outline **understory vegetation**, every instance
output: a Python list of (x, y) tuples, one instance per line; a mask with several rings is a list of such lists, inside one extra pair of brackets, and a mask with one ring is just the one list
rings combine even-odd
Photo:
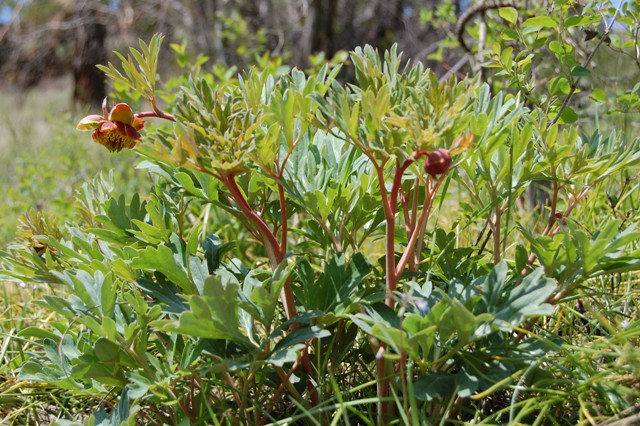
[[(91, 111), (79, 122), (53, 108), (46, 144), (34, 143), (29, 125), (14, 124), (15, 137), (35, 152), (18, 164), (8, 156), (3, 226), (13, 227), (19, 210), (24, 213), (14, 234), (3, 228), (6, 244), (1, 253), (0, 380), (0, 422), (10, 424), (106, 425), (137, 424), (503, 424), (602, 425), (636, 421), (640, 413), (640, 323), (638, 301), (640, 270), (640, 140), (637, 136), (640, 85), (611, 88), (593, 64), (609, 55), (639, 69), (637, 4), (576, 8), (570, 3), (558, 3), (546, 14), (506, 6), (484, 11), (484, 19), (443, 41), (442, 48), (484, 32), (485, 47), (467, 46), (480, 71), (473, 75), (440, 77), (393, 47), (383, 51), (367, 45), (329, 59), (316, 56), (305, 70), (287, 66), (281, 58), (266, 54), (240, 72), (187, 54), (186, 45), (164, 45), (162, 34), (116, 55), (118, 60), (101, 67), (114, 89), (101, 111)], [(181, 71), (167, 78), (158, 59), (172, 49)], [(20, 109), (21, 120), (36, 120)], [(43, 177), (36, 188), (32, 175)]]

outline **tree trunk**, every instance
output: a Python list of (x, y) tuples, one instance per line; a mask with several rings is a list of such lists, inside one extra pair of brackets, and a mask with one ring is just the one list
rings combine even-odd
[(331, 58), (335, 52), (335, 21), (337, 5), (337, 0), (313, 0), (313, 6), (314, 10), (313, 19), (312, 39), (311, 48), (311, 53), (323, 51), (326, 54), (327, 58)]
[(73, 97), (74, 105), (79, 106), (89, 105), (93, 108), (99, 108), (106, 94), (104, 75), (95, 65), (105, 64), (107, 60), (105, 46), (105, 41), (107, 33), (106, 26), (101, 21), (96, 10), (84, 2), (79, 2), (77, 8), (74, 12), (75, 17), (80, 23), (76, 30), (76, 39), (73, 66), (74, 88)]

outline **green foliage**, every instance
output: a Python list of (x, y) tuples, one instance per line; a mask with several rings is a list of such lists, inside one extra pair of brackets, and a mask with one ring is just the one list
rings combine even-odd
[(384, 64), (378, 54), (370, 45), (363, 50), (358, 48), (351, 57), (354, 64), (357, 84), (344, 88), (336, 84), (330, 97), (324, 98), (321, 92), (317, 99), (322, 111), (345, 136), (346, 140), (354, 145), (367, 156), (383, 163), (391, 156), (404, 160), (410, 157), (414, 152), (428, 150), (437, 145), (449, 147), (453, 141), (467, 127), (469, 96), (473, 89), (471, 85), (446, 82), (439, 83), (435, 75), (423, 68), (421, 63), (411, 68), (408, 64), (400, 71), (401, 57), (394, 48), (385, 53)]
[[(587, 97), (611, 104), (610, 111), (638, 112), (633, 101), (634, 76), (639, 65), (634, 58), (639, 44), (634, 32), (639, 20), (634, 2), (579, 4), (572, 2), (561, 2), (549, 10), (544, 3), (533, 2), (526, 8), (501, 7), (494, 11), (494, 7), (479, 8), (473, 16), (485, 15), (490, 23), (479, 27), (470, 23), (466, 27), (471, 34), (482, 33), (481, 43), (471, 47), (483, 63), (476, 66), (485, 68), (487, 80), (497, 89), (505, 89), (520, 93), (528, 104), (540, 109), (554, 123), (571, 124), (581, 119), (583, 126), (592, 131), (595, 127), (593, 121), (598, 119), (598, 110), (585, 101)], [(605, 65), (612, 61), (624, 63), (613, 71), (621, 89), (608, 90), (609, 71)], [(460, 32), (459, 40), (466, 37)], [(635, 70), (628, 75), (625, 70)]]
[(163, 38), (163, 36), (155, 35), (151, 40), (148, 45), (140, 40), (140, 50), (133, 48), (129, 49), (130, 54), (126, 57), (116, 51), (115, 53), (121, 63), (124, 74), (119, 71), (113, 64), (109, 63), (108, 66), (99, 65), (98, 68), (114, 81), (114, 85), (121, 90), (136, 93), (144, 98), (150, 99), (155, 97), (155, 93), (157, 74), (158, 57)]
[[(637, 338), (637, 320), (623, 328), (598, 312), (597, 298), (587, 292), (608, 277), (631, 288), (639, 268), (637, 218), (614, 220), (603, 213), (609, 204), (621, 210), (637, 204), (636, 195), (618, 183), (639, 168), (639, 145), (615, 134), (584, 136), (566, 120), (555, 120), (548, 107), (474, 81), (442, 81), (421, 66), (403, 66), (395, 47), (381, 55), (369, 45), (350, 54), (357, 81), (347, 86), (335, 80), (339, 69), (326, 64), (306, 73), (269, 64), (236, 77), (196, 70), (164, 88), (155, 73), (161, 37), (156, 37), (121, 61), (122, 72), (110, 64), (107, 75), (147, 100), (154, 109), (143, 117), (169, 120), (170, 125), (151, 128), (138, 151), (154, 181), (150, 196), (124, 196), (102, 177), (84, 184), (78, 194), (81, 222), (57, 224), (39, 215), (21, 241), (3, 254), (2, 274), (10, 280), (47, 283), (51, 288), (37, 303), (57, 319), (45, 329), (29, 327), (18, 332), (21, 339), (31, 339), (32, 354), (13, 360), (23, 380), (43, 383), (103, 401), (84, 424), (231, 422), (245, 424), (295, 421), (384, 423), (396, 409), (405, 423), (543, 421), (550, 411), (568, 410), (567, 423), (579, 423), (583, 397), (595, 394), (614, 402), (600, 408), (603, 416), (615, 416), (634, 404), (639, 395), (632, 383), (606, 387), (604, 375), (637, 374), (637, 367), (611, 368), (592, 382), (599, 360), (586, 351), (575, 351), (570, 337), (583, 318), (604, 347), (613, 348), (631, 359), (637, 352), (625, 347)], [(527, 187), (548, 181), (550, 197), (546, 208), (534, 209), (522, 201)], [(553, 17), (530, 17), (520, 25), (524, 35), (558, 30), (562, 24)], [(426, 173), (422, 161), (438, 148), (451, 157), (441, 173)], [(521, 18), (514, 9), (502, 9), (499, 15), (512, 25)], [(156, 92), (173, 101), (165, 112), (156, 108)], [(553, 84), (555, 96), (568, 95), (565, 81)], [(582, 401), (557, 398), (576, 390)], [(594, 308), (574, 312), (573, 300)], [(511, 53), (502, 49), (499, 57), (508, 63)]]

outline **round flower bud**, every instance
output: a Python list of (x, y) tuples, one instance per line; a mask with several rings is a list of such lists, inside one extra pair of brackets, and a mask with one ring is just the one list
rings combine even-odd
[(429, 175), (434, 176), (441, 174), (447, 171), (451, 163), (451, 157), (449, 151), (445, 149), (439, 149), (432, 152), (428, 153), (424, 168)]

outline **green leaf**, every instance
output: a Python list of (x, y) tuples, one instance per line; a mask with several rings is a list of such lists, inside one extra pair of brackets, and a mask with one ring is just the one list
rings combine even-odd
[(298, 360), (299, 354), (305, 347), (305, 345), (301, 343), (293, 345), (287, 347), (271, 353), (268, 358), (269, 363), (278, 367), (282, 367), (286, 364), (291, 364)]
[(233, 243), (223, 243), (216, 234), (209, 234), (202, 243), (202, 247), (204, 250), (208, 268), (210, 275), (220, 268), (221, 260), (225, 253), (232, 249), (236, 245)]
[(565, 55), (569, 53), (573, 52), (574, 48), (569, 44), (558, 41), (553, 41), (549, 43), (549, 50), (554, 53), (557, 57), (561, 58)]
[(127, 302), (129, 307), (133, 309), (137, 315), (141, 316), (145, 315), (149, 308), (149, 307), (145, 300), (143, 295), (137, 292), (125, 292), (124, 297)]
[(113, 280), (113, 275), (110, 273), (106, 275), (101, 287), (101, 308), (102, 312), (105, 317), (112, 317), (114, 313), (115, 303), (117, 292)]
[(469, 342), (476, 328), (476, 318), (459, 300), (454, 299), (449, 302), (452, 310), (452, 315), (446, 318), (454, 323), (452, 324), (458, 335), (458, 344), (465, 345)]
[(598, 22), (602, 19), (597, 16), (577, 16), (571, 16), (564, 21), (564, 27), (568, 29), (569, 28), (577, 26), (583, 26)]
[(19, 336), (28, 338), (33, 337), (40, 339), (49, 339), (54, 342), (59, 343), (60, 341), (60, 336), (52, 332), (38, 327), (31, 326), (22, 329), (16, 334)]
[(127, 386), (129, 390), (129, 394), (131, 398), (136, 399), (143, 397), (155, 383), (148, 377), (144, 373), (137, 371), (131, 371), (127, 376), (129, 382)]
[(512, 54), (513, 52), (513, 48), (511, 47), (507, 47), (502, 51), (501, 56), (501, 61), (505, 69), (511, 69), (513, 64)]
[(570, 124), (576, 122), (579, 118), (578, 114), (570, 107), (567, 106), (562, 112), (560, 118), (560, 120), (558, 120), (558, 123), (563, 124)]
[(590, 75), (591, 71), (588, 69), (581, 66), (574, 66), (571, 71), (571, 75), (575, 77), (586, 77)]
[(203, 296), (194, 295), (189, 298), (188, 303), (191, 309), (180, 314), (178, 321), (156, 321), (157, 326), (166, 331), (179, 333), (202, 338), (230, 340), (244, 345), (253, 346), (248, 338), (240, 333), (239, 314), (238, 310), (239, 300), (238, 296), (239, 288), (237, 284), (229, 282), (224, 286), (219, 276), (211, 276), (205, 279)]
[(74, 377), (85, 379), (92, 379), (102, 384), (110, 386), (122, 387), (127, 384), (127, 380), (123, 370), (119, 368), (115, 369), (110, 365), (101, 364), (96, 362), (97, 363), (85, 364), (76, 364), (71, 371)]
[(549, 82), (548, 89), (550, 94), (554, 96), (559, 96), (568, 95), (571, 91), (571, 86), (569, 81), (564, 77), (560, 76), (554, 78)]
[(193, 282), (199, 293), (203, 293), (204, 289), (204, 283), (209, 274), (207, 266), (206, 261), (197, 256), (189, 256), (188, 263), (189, 276), (191, 277), (191, 281)]
[(72, 270), (68, 270), (63, 273), (55, 271), (53, 273), (63, 282), (70, 286), (73, 290), (75, 294), (82, 302), (87, 307), (92, 309), (101, 304), (101, 287), (105, 277), (101, 271), (95, 271), (93, 276), (89, 273), (83, 270), (77, 270), (74, 276)]
[(72, 306), (67, 300), (57, 296), (43, 295), (44, 302), (42, 304), (53, 311), (69, 319), (75, 318), (76, 314), (75, 310)]
[(124, 195), (121, 195), (118, 199), (112, 198), (106, 203), (105, 208), (108, 216), (112, 223), (121, 229), (126, 230), (131, 228), (131, 223), (128, 215), (126, 209), (126, 204)]
[(278, 342), (272, 351), (275, 353), (285, 348), (314, 339), (318, 339), (330, 336), (331, 334), (328, 330), (318, 326), (312, 326), (308, 327), (300, 327), (290, 333)]
[[(294, 268), (293, 265), (289, 266), (286, 262), (282, 262), (273, 273), (269, 280), (255, 287), (251, 292), (249, 299), (260, 309), (261, 315), (260, 319), (264, 325), (270, 327), (279, 301), (282, 289), (293, 272)], [(246, 281), (251, 277), (250, 273), (245, 280)]]
[(467, 398), (474, 394), (478, 388), (480, 383), (478, 376), (469, 373), (467, 367), (463, 367), (456, 376), (456, 380), (458, 388), (458, 396), (462, 398)]
[(174, 179), (178, 182), (183, 189), (189, 193), (200, 198), (207, 200), (208, 198), (207, 194), (200, 188), (196, 187), (193, 180), (189, 174), (183, 172), (179, 172), (173, 175)]
[(498, 9), (498, 13), (500, 17), (501, 17), (511, 24), (515, 24), (517, 22), (518, 14), (517, 10), (515, 8), (511, 7), (503, 7)]
[(193, 294), (198, 292), (197, 288), (191, 281), (188, 275), (187, 270), (181, 259), (177, 258), (168, 246), (162, 245), (157, 248), (150, 247), (138, 252), (138, 256), (133, 259), (131, 264), (133, 268), (153, 272), (157, 271), (161, 273), (188, 294)]
[(539, 16), (537, 17), (533, 17), (526, 20), (522, 23), (522, 27), (531, 27), (552, 28), (557, 28), (558, 24), (556, 20), (549, 16)]
[(487, 277), (481, 277), (473, 283), (476, 287), (480, 282), (482, 286), (482, 295), (490, 312), (490, 308), (497, 305), (506, 285), (508, 270), (508, 265), (505, 261), (497, 263)]
[(447, 400), (453, 393), (456, 387), (456, 375), (441, 371), (436, 371), (424, 376), (413, 382), (414, 396), (421, 401), (432, 401), (438, 399)]
[(106, 338), (102, 337), (95, 342), (94, 347), (94, 351), (97, 358), (100, 362), (107, 364), (111, 364), (116, 363), (120, 361), (120, 347), (115, 343)]
[(505, 298), (493, 309), (491, 310), (497, 322), (498, 327), (506, 331), (511, 330), (512, 326), (520, 324), (523, 320), (534, 316), (549, 315), (554, 312), (554, 307), (545, 302), (553, 294), (557, 287), (556, 282), (549, 278), (544, 277), (544, 272), (543, 268), (538, 268), (532, 272), (523, 279), (521, 284), (507, 294)]
[(161, 303), (164, 312), (174, 313), (178, 314), (188, 309), (188, 306), (179, 287), (169, 281), (165, 277), (156, 275), (157, 282), (154, 281), (145, 277), (142, 277), (136, 280), (136, 285), (145, 292), (148, 296)]
[(371, 266), (361, 253), (356, 253), (347, 264), (344, 254), (337, 254), (326, 263), (323, 272), (316, 279), (316, 274), (309, 262), (305, 260), (301, 261), (296, 271), (303, 284), (295, 289), (297, 296), (307, 310), (319, 310), (325, 312), (331, 312), (337, 315), (347, 312), (348, 308), (359, 300), (363, 291), (360, 287), (361, 280), (371, 271)]
[(515, 260), (515, 271), (523, 271), (528, 265), (529, 254), (524, 246), (520, 244), (516, 245)]
[(518, 39), (519, 35), (519, 34), (516, 30), (509, 28), (505, 30), (500, 34), (501, 39), (505, 40), (506, 41), (510, 41)]
[(606, 92), (602, 89), (598, 88), (594, 88), (592, 92), (592, 98), (599, 102), (603, 103), (606, 102)]

